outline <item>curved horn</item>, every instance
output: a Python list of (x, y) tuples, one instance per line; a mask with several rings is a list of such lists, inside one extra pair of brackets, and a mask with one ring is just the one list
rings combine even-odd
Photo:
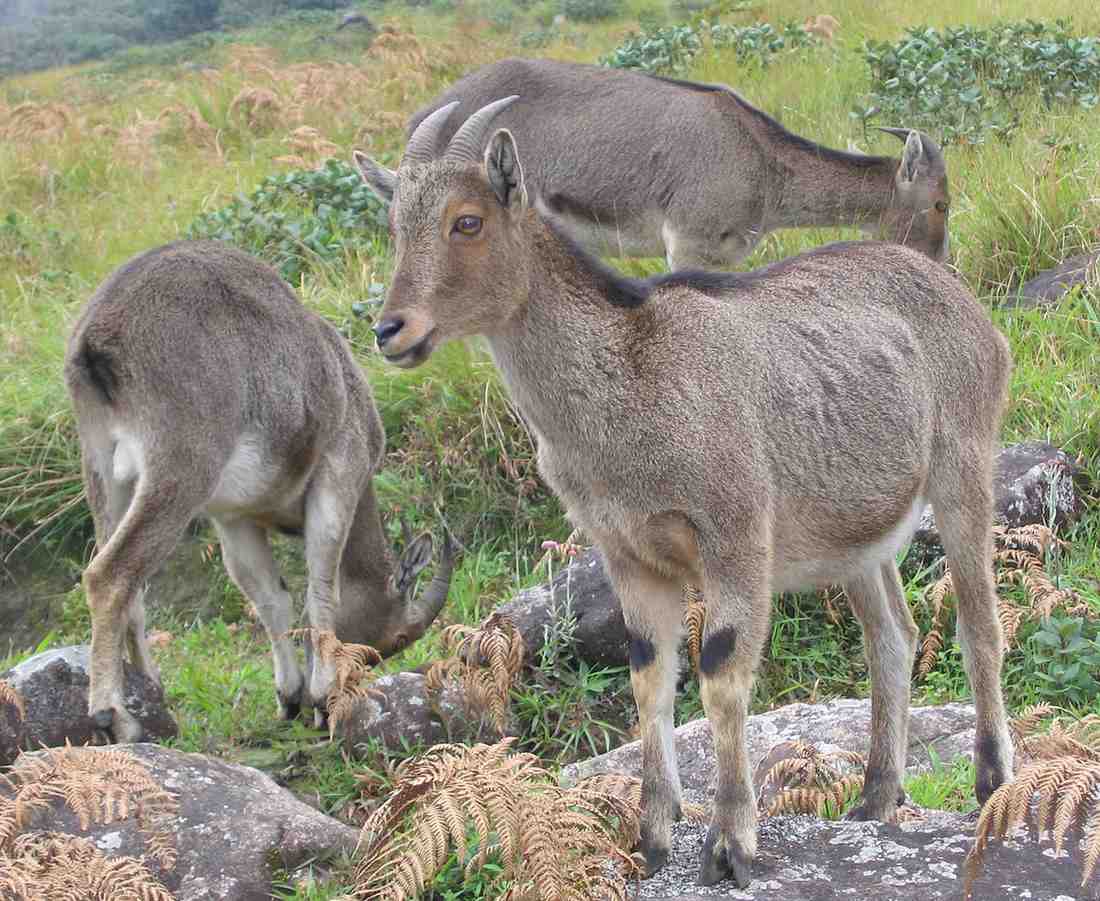
[(428, 628), (440, 612), (446, 601), (452, 578), (457, 555), (456, 545), (449, 531), (444, 529), (444, 544), (436, 571), (430, 582), (417, 601), (409, 605), (409, 614), (408, 621), (410, 642), (420, 637)]
[(436, 110), (422, 120), (410, 137), (400, 164), (401, 168), (430, 162), (434, 157), (440, 133), (459, 101), (453, 101)]
[(511, 95), (488, 104), (471, 115), (453, 136), (444, 154), (445, 159), (457, 162), (480, 162), (483, 154), (487, 128), (498, 113), (518, 99), (518, 95)]
[[(946, 170), (946, 163), (941, 150), (937, 143), (925, 133), (918, 130), (924, 157), (931, 166)], [(894, 136), (904, 143), (908, 140), (909, 136), (913, 129), (881, 126), (873, 126), (878, 130)]]
[(905, 128), (878, 126), (874, 126), (875, 129), (894, 136), (904, 143), (908, 139), (911, 129)]

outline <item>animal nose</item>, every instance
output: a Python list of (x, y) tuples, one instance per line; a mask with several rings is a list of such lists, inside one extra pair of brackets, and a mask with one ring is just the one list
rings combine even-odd
[(376, 336), (377, 344), (379, 348), (383, 348), (388, 341), (398, 333), (403, 327), (405, 323), (401, 317), (395, 316), (390, 316), (381, 320), (373, 326), (372, 330)]

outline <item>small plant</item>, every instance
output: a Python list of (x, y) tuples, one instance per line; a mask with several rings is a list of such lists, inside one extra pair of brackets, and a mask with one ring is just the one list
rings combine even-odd
[(511, 885), (504, 897), (513, 901), (570, 901), (596, 897), (626, 900), (629, 879), (637, 870), (628, 852), (638, 832), (639, 809), (621, 796), (601, 790), (600, 785), (583, 783), (565, 791), (532, 755), (512, 752), (512, 738), (491, 745), (439, 745), (420, 758), (401, 764), (396, 789), (364, 825), (360, 841), (362, 856), (356, 872), (355, 898), (394, 901), (415, 897), (434, 881), (455, 852), (465, 856), (465, 875), (474, 874), (494, 856)]
[(329, 158), (319, 170), (299, 170), (267, 177), (251, 195), (239, 197), (223, 209), (198, 216), (185, 231), (188, 238), (207, 238), (227, 241), (272, 262), (291, 284), (299, 282), (303, 273), (320, 263), (334, 263), (344, 260), (349, 250), (385, 239), (388, 232), (387, 212), (351, 165)]
[(763, 812), (770, 816), (786, 813), (810, 813), (823, 817), (835, 819), (840, 816), (846, 806), (856, 798), (863, 787), (866, 762), (860, 753), (843, 750), (823, 752), (810, 743), (795, 741), (789, 743), (782, 756), (765, 774), (761, 781), (760, 804), (769, 799)]
[(1060, 854), (1068, 836), (1077, 828), (1083, 829), (1084, 852), (1081, 886), (1086, 887), (1100, 859), (1100, 799), (1095, 790), (1100, 781), (1100, 717), (1094, 714), (1077, 721), (1052, 720), (1048, 731), (1041, 731), (1041, 722), (1053, 712), (1048, 705), (1025, 710), (1012, 724), (1018, 752), (1030, 761), (1018, 770), (1013, 780), (1000, 786), (984, 805), (976, 829), (975, 842), (966, 860), (964, 892), (966, 898), (972, 897), (973, 883), (980, 871), (985, 850), (990, 841), (1004, 838), (1026, 823), (1030, 823), (1039, 837), (1048, 833), (1056, 854)]
[(1042, 622), (1039, 628), (1028, 638), (1031, 649), (1031, 665), (1034, 669), (1034, 674), (1046, 687), (1040, 694), (1051, 699), (1066, 700), (1077, 706), (1086, 704), (1100, 694), (1100, 685), (1092, 674), (1100, 668), (1100, 643), (1094, 626), (1086, 632), (1086, 623), (1081, 617), (1067, 617), (1053, 616)]

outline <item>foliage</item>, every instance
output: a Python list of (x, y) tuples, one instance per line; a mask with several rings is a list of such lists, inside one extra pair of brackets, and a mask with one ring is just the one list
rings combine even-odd
[(1058, 19), (1053, 25), (1033, 20), (997, 23), (985, 29), (973, 26), (946, 27), (942, 31), (925, 26), (906, 29), (905, 36), (895, 43), (867, 41), (862, 51), (870, 70), (872, 84), (868, 106), (855, 111), (861, 118), (873, 113), (884, 115), (889, 121), (924, 128), (947, 143), (983, 143), (987, 132), (1005, 139), (1020, 127), (1020, 99), (1030, 93), (1038, 93), (1048, 108), (1062, 103), (1091, 109), (1100, 103), (1100, 42), (1097, 38), (1073, 36), (1070, 22)]
[(239, 197), (225, 208), (198, 216), (185, 231), (188, 238), (209, 238), (230, 242), (273, 263), (288, 282), (297, 283), (305, 272), (321, 263), (343, 261), (352, 247), (368, 247), (387, 233), (388, 223), (385, 208), (350, 164), (329, 158), (321, 169), (293, 171), (285, 174), (268, 176), (251, 195)]
[(466, 874), (473, 873), (495, 854), (511, 884), (504, 898), (514, 901), (537, 899), (551, 901), (597, 897), (625, 899), (636, 865), (627, 854), (638, 832), (639, 809), (618, 795), (586, 782), (564, 791), (533, 755), (512, 752), (512, 738), (493, 745), (439, 745), (420, 758), (401, 764), (396, 789), (363, 825), (360, 841), (362, 856), (357, 872), (356, 897), (392, 901), (415, 897), (436, 877), (455, 851), (467, 853)]
[(1055, 856), (1060, 855), (1067, 838), (1079, 827), (1083, 832), (1084, 853), (1081, 886), (1087, 885), (1100, 859), (1100, 797), (1095, 790), (1100, 781), (1100, 716), (1093, 714), (1076, 721), (1055, 717), (1046, 731), (1040, 731), (1040, 723), (1054, 711), (1049, 706), (1026, 710), (1012, 725), (1018, 743), (1017, 754), (1027, 760), (1011, 780), (1001, 785), (985, 803), (977, 824), (974, 844), (967, 858), (964, 885), (965, 898), (972, 897), (973, 882), (980, 871), (985, 849), (990, 842), (1012, 835), (1014, 840), (1020, 840), (1014, 831), (1029, 822), (1040, 839), (1045, 835), (1054, 843)]
[(569, 20), (577, 22), (593, 22), (614, 17), (621, 14), (623, 7), (623, 0), (560, 0), (561, 11)]
[(739, 64), (767, 67), (774, 55), (786, 50), (797, 50), (816, 46), (820, 41), (801, 24), (788, 21), (779, 32), (769, 23), (740, 26), (719, 23), (711, 25), (704, 20), (695, 25), (660, 26), (651, 24), (643, 27), (640, 33), (633, 34), (600, 61), (603, 65), (619, 68), (636, 68), (655, 73), (682, 73), (708, 45), (717, 53), (732, 51)]
[[(798, 740), (789, 742), (778, 760), (766, 772), (761, 783), (760, 800), (770, 798), (765, 813), (770, 816), (786, 813), (813, 813), (820, 817), (838, 818), (863, 788), (866, 760), (858, 753), (841, 749), (824, 752), (812, 744)], [(778, 750), (774, 747), (765, 759), (772, 759)], [(768, 794), (768, 790), (774, 790), (774, 797)]]
[(1090, 703), (1100, 692), (1100, 684), (1093, 676), (1100, 668), (1100, 632), (1095, 621), (1087, 621), (1079, 617), (1053, 615), (1042, 622), (1040, 626), (1029, 638), (1029, 653), (1021, 670), (1030, 671), (1013, 675), (1017, 678), (1032, 676), (1028, 681), (1034, 685), (1037, 697), (1080, 706)]

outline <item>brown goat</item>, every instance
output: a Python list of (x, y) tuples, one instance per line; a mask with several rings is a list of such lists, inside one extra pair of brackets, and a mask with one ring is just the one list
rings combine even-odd
[[(444, 341), (484, 334), (507, 389), (536, 436), (540, 470), (576, 522), (600, 547), (625, 614), (644, 756), (642, 848), (651, 873), (665, 863), (682, 793), (674, 756), (673, 715), (683, 582), (703, 586), (707, 621), (700, 663), (701, 696), (713, 728), (719, 771), (714, 817), (703, 852), (699, 880), (708, 885), (730, 873), (745, 887), (756, 845), (756, 814), (743, 732), (754, 672), (768, 637), (771, 593), (841, 583), (863, 628), (872, 681), (872, 725), (868, 772), (856, 818), (892, 819), (899, 802), (907, 742), (910, 673), (917, 635), (894, 560), (928, 500), (936, 512), (959, 597), (959, 634), (977, 707), (977, 796), (982, 802), (1011, 774), (1012, 752), (1000, 687), (1001, 641), (991, 564), (992, 462), (1011, 366), (1009, 347), (972, 295), (947, 270), (912, 249), (889, 243), (839, 243), (745, 274), (677, 273), (644, 280), (624, 279), (574, 245), (564, 231), (529, 205), (519, 151), (510, 132), (498, 129), (482, 154), (488, 123), (509, 97), (470, 115), (440, 156), (437, 135), (453, 106), (427, 117), (410, 141), (397, 176), (395, 202), (396, 268), (376, 332), (380, 351), (395, 366), (418, 366)], [(367, 157), (356, 155), (367, 184), (386, 192), (385, 173)]]
[(96, 526), (97, 553), (83, 575), (92, 621), (90, 715), (118, 741), (140, 741), (141, 726), (122, 704), (123, 640), (128, 637), (132, 662), (155, 681), (159, 677), (144, 636), (143, 585), (163, 564), (193, 518), (204, 513), (216, 524), (229, 576), (254, 604), (271, 640), (280, 716), (295, 716), (303, 700), (314, 703), (319, 721), (334, 674), (334, 665), (314, 653), (306, 686), (287, 632), (291, 627), (292, 604), (266, 537), (271, 528), (304, 534), (309, 574), (307, 608), (312, 627), (390, 655), (423, 633), (445, 602), (454, 560), (449, 537), (436, 576), (418, 600), (411, 597), (416, 574), (431, 560), (432, 540), (427, 533), (408, 543), (400, 562), (394, 560), (383, 530), (371, 481), (383, 458), (385, 435), (368, 383), (336, 329), (307, 309), (271, 267), (222, 242), (174, 243), (139, 255), (111, 274), (88, 302), (69, 341), (64, 373), (78, 423), (86, 490)]

